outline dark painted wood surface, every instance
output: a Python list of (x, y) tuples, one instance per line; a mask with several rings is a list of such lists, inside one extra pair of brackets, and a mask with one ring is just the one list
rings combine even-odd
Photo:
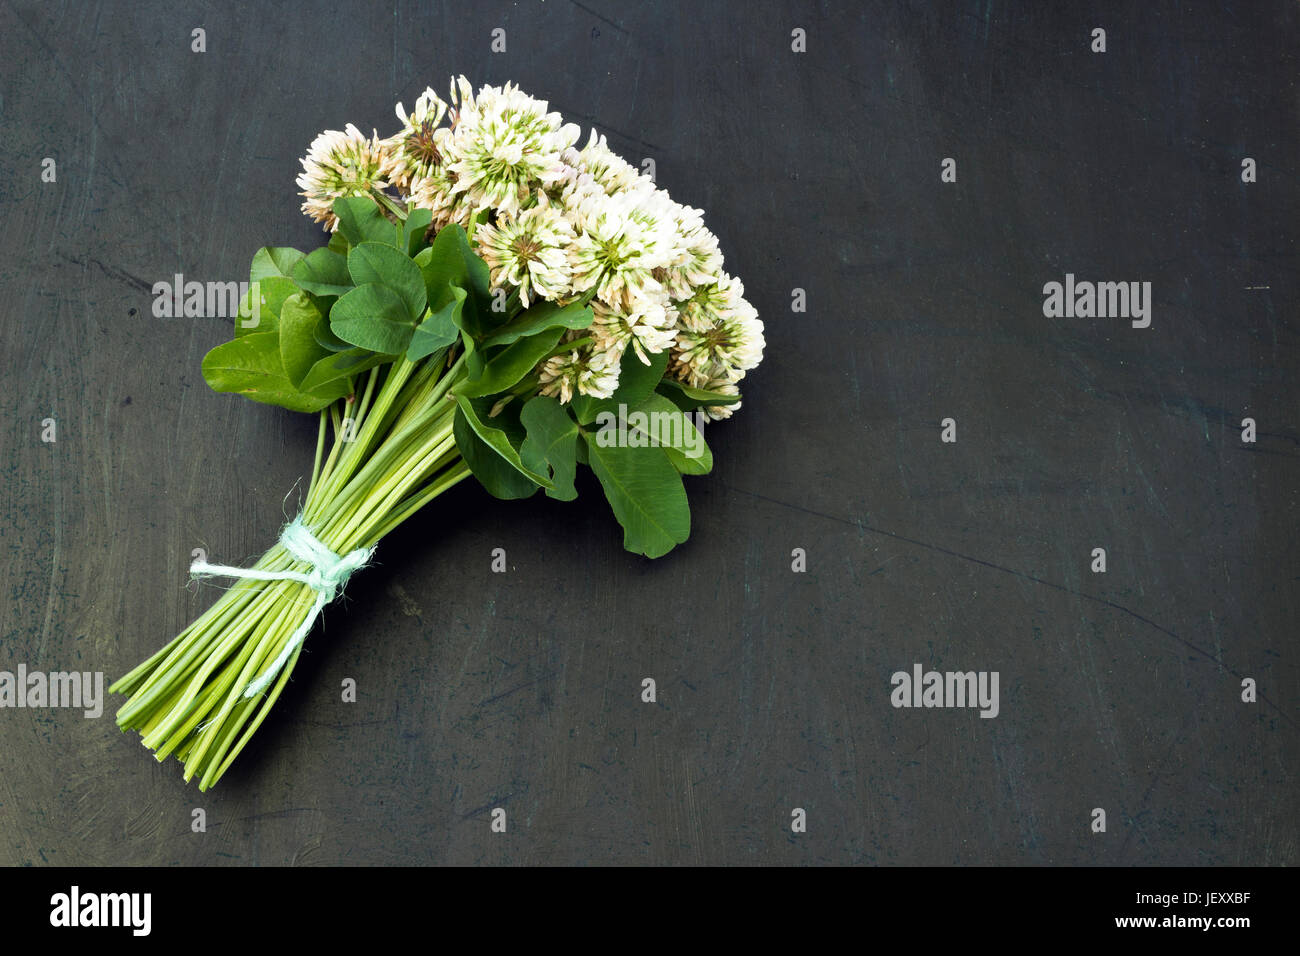
[[(1295, 864), (1297, 857), (1296, 715), (1297, 523), (1297, 7), (1293, 4), (948, 4), (613, 4), (176, 5), (150, 2), (0, 6), (0, 357), (0, 580), (0, 668), (125, 672), (199, 614), (218, 592), (185, 588), (191, 548), (233, 564), (263, 551), (284, 519), (285, 496), (310, 466), (315, 421), (209, 392), (198, 371), (202, 353), (229, 335), (228, 320), (154, 320), (149, 287), (172, 276), (238, 280), (258, 245), (318, 243), (294, 198), (297, 159), (320, 128), (393, 128), (393, 104), (463, 71), (476, 84), (515, 80), (637, 161), (649, 156), (673, 197), (701, 208), (767, 324), (768, 353), (735, 420), (711, 431), (716, 473), (689, 481), (695, 524), (690, 543), (656, 564), (628, 555), (592, 481), (576, 504), (500, 502), (464, 485), (389, 540), (314, 637), (272, 719), (215, 791), (201, 795), (112, 724), (63, 710), (0, 710), (0, 864), (769, 863)], [(890, 674), (924, 667), (1000, 672), (1000, 715), (890, 707)], [(1152, 323), (1043, 317), (1042, 285), (1065, 277), (1152, 282)], [(489, 833), (489, 811), (507, 809), (508, 834)], [(658, 704), (640, 702), (642, 678), (658, 681)], [(957, 159), (958, 182), (940, 183), (942, 158)], [(507, 549), (509, 573), (489, 572), (495, 547)], [(358, 703), (339, 702), (344, 677), (358, 681)], [(1094, 26), (1107, 29), (1107, 53), (1089, 51)], [(807, 833), (790, 832), (791, 809), (807, 810)], [(1107, 549), (1107, 573), (1089, 571), (1094, 547)], [(806, 548), (808, 572), (791, 572), (791, 549)], [(791, 313), (792, 288), (807, 290), (808, 312)], [(206, 29), (207, 53), (190, 52), (192, 28)], [(1258, 421), (1258, 442), (1241, 442), (1242, 418)], [(1107, 833), (1089, 832), (1094, 807), (1107, 811)], [(1258, 182), (1241, 182), (1242, 158), (1257, 160)], [(208, 833), (191, 833), (193, 808), (206, 809)], [(57, 159), (57, 183), (40, 181), (45, 156)], [(945, 417), (957, 420), (958, 442), (939, 441)], [(1259, 701), (1241, 702), (1244, 677), (1258, 681)], [(506, 29), (507, 52), (489, 51), (494, 27)], [(807, 53), (791, 52), (793, 28), (807, 30)], [(57, 443), (40, 441), (44, 418), (56, 419)]]

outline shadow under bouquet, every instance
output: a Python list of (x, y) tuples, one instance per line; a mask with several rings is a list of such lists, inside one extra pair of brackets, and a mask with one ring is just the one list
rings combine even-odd
[(214, 347), (203, 360), (203, 375), (212, 389), (320, 417), (316, 452), (302, 510), (250, 569), (195, 561), (191, 574), (236, 580), (211, 607), (168, 644), (109, 688), (129, 698), (116, 715), (119, 728), (137, 730), (160, 761), (174, 754), (203, 791), (217, 782), (271, 711), (320, 612), (371, 557), (384, 536), (439, 495), (471, 475), (494, 497), (574, 499), (576, 466), (590, 466), (624, 532), (626, 549), (655, 559), (688, 538), (691, 518), (681, 476), (707, 474), (713, 465), (702, 427), (739, 409), (738, 382), (763, 358), (763, 327), (738, 280), (724, 272), (722, 254), (700, 211), (677, 203), (593, 133), (579, 149), (579, 129), (511, 84), (474, 91), (461, 76), (445, 102), (429, 88), (408, 112), (398, 103), (399, 131), (385, 140), (352, 127), (318, 135), (301, 164), (302, 209), (331, 233), (328, 244), (311, 252), (272, 246), (256, 252), (232, 340)]

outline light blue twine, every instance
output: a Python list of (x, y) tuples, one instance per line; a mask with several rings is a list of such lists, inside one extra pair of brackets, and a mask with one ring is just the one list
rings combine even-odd
[(352, 573), (368, 563), (375, 549), (358, 549), (341, 556), (332, 551), (309, 531), (299, 515), (283, 528), (279, 542), (293, 558), (312, 567), (307, 573), (289, 570), (276, 572), (211, 564), (201, 559), (194, 560), (190, 569), (192, 575), (208, 577), (221, 576), (260, 580), (293, 580), (309, 586), (317, 594), (308, 616), (293, 634), (277, 658), (244, 692), (244, 697), (251, 698), (263, 692), (281, 670), (294, 651), (302, 645), (323, 608), (334, 599)]

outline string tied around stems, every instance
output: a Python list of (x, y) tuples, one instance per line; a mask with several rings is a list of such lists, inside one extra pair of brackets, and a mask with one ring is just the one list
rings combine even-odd
[(367, 565), (376, 548), (361, 548), (339, 556), (316, 537), (306, 526), (299, 515), (282, 529), (279, 542), (293, 558), (310, 566), (310, 571), (271, 571), (212, 564), (198, 558), (190, 567), (191, 575), (205, 577), (219, 576), (268, 581), (279, 580), (297, 581), (311, 588), (317, 596), (306, 618), (295, 631), (278, 656), (245, 690), (243, 696), (250, 698), (262, 693), (282, 669), (294, 651), (302, 645), (323, 608), (335, 599), (352, 573)]

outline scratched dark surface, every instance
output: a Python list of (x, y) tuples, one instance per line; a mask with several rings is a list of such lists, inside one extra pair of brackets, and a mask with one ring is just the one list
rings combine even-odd
[[(191, 548), (235, 564), (264, 550), (284, 520), (283, 497), (311, 464), (315, 420), (209, 392), (198, 373), (201, 354), (230, 335), (229, 319), (152, 319), (150, 285), (172, 277), (239, 280), (260, 244), (316, 246), (321, 236), (296, 208), (297, 159), (320, 128), (394, 128), (393, 104), (462, 71), (475, 83), (515, 81), (656, 171), (675, 198), (701, 207), (767, 324), (768, 353), (737, 418), (711, 432), (716, 473), (691, 480), (692, 541), (656, 564), (629, 555), (592, 481), (577, 504), (499, 502), (465, 484), (390, 539), (314, 636), (272, 718), (216, 790), (203, 795), (113, 726), (114, 698), (98, 721), (64, 710), (0, 710), (0, 864), (1293, 864), (1297, 862), (1297, 335), (1296, 4), (949, 4), (625, 4), (589, 3), (395, 4), (324, 11), (323, 4), (16, 3), (0, 5), (0, 356), (0, 669), (103, 670), (110, 681), (158, 648), (218, 594), (185, 586)], [(889, 676), (913, 665), (1000, 672), (1000, 714), (891, 708)], [(1084, 279), (1152, 282), (1151, 328), (1116, 319), (1044, 319), (1041, 286), (1069, 271)], [(508, 833), (489, 833), (491, 808), (507, 809)], [(942, 158), (957, 159), (958, 183), (940, 183)], [(358, 703), (340, 703), (342, 678), (358, 681)], [(509, 573), (489, 572), (495, 547), (507, 549)], [(1107, 549), (1108, 572), (1089, 571), (1092, 548)], [(658, 703), (641, 703), (642, 678), (657, 679)], [(793, 287), (807, 290), (808, 313), (791, 314)], [(57, 159), (57, 183), (39, 181), (44, 156)], [(1107, 810), (1107, 833), (1090, 833), (1092, 808)], [(207, 53), (190, 52), (191, 28), (206, 29)], [(1107, 29), (1107, 53), (1088, 50), (1095, 26)], [(208, 832), (191, 834), (192, 808), (206, 809)], [(1241, 158), (1257, 160), (1258, 182), (1241, 182)], [(492, 28), (506, 29), (507, 53), (489, 51)], [(807, 833), (791, 833), (791, 809), (807, 810)], [(1241, 702), (1242, 678), (1258, 681), (1259, 701)], [(957, 420), (958, 442), (940, 443), (944, 417)], [(792, 28), (807, 30), (807, 54), (791, 52)], [(1258, 420), (1258, 443), (1241, 442), (1245, 416)], [(808, 572), (791, 572), (793, 548), (807, 549)], [(46, 417), (57, 420), (57, 443), (39, 440)]]

